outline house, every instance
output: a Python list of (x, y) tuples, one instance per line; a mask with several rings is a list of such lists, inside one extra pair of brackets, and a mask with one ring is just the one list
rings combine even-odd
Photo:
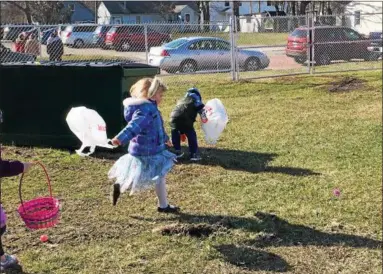
[[(209, 4), (210, 22), (228, 22), (232, 14), (232, 10), (231, 3), (233, 1), (211, 1)], [(247, 14), (253, 14), (258, 13), (258, 14), (269, 11), (276, 11), (274, 5), (267, 1), (239, 1), (239, 16)]]
[(361, 33), (367, 35), (371, 32), (382, 32), (382, 2), (377, 2), (372, 1), (368, 2), (352, 2), (345, 6), (345, 14), (343, 21), (345, 21), (345, 25), (352, 28)]
[(71, 18), (70, 22), (65, 22), (68, 23), (76, 23), (87, 22), (91, 22), (95, 23), (95, 16), (92, 10), (91, 10), (86, 6), (82, 3), (78, 1), (63, 1), (63, 5), (72, 12)]
[(295, 17), (288, 17), (284, 11), (275, 12), (277, 11), (266, 11), (266, 12), (254, 14), (246, 14), (239, 17), (240, 31), (244, 33), (255, 32), (288, 32), (294, 30), (297, 24), (296, 20), (299, 18), (304, 20), (306, 18), (301, 16)]
[(173, 2), (173, 6), (168, 10), (157, 2), (145, 1), (102, 1), (97, 10), (98, 24), (135, 24), (155, 22), (180, 22), (192, 24), (197, 23), (199, 18), (197, 7), (193, 4), (189, 3), (193, 1), (178, 1)]

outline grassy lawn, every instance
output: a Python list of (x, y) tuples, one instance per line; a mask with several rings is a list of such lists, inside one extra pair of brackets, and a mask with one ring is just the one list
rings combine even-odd
[[(280, 272), (291, 273), (381, 273), (382, 157), (382, 73), (377, 71), (293, 77), (253, 81), (229, 82), (226, 74), (216, 75), (172, 76), (164, 78), (170, 89), (161, 108), (166, 123), (176, 100), (193, 84), (200, 88), (204, 99), (220, 98), (227, 108), (230, 121), (217, 147), (211, 148), (204, 144), (201, 131), (197, 125), (203, 159), (199, 164), (191, 164), (185, 160), (175, 166), (168, 177), (168, 188), (170, 201), (182, 207), (181, 215), (161, 215), (156, 212), (156, 199), (153, 191), (134, 196), (124, 195), (117, 207), (112, 207), (109, 198), (111, 185), (105, 174), (119, 155), (99, 153), (90, 158), (81, 158), (75, 154), (53, 149), (3, 147), (3, 158), (24, 160), (40, 160), (46, 165), (51, 176), (54, 193), (62, 202), (61, 222), (58, 226), (45, 232), (27, 230), (15, 211), (18, 204), (18, 180), (14, 178), (2, 180), (2, 201), (9, 214), (8, 231), (4, 241), (7, 251), (17, 254), (23, 265), (26, 273), (264, 273)], [(24, 178), (23, 199), (28, 199), (46, 192), (44, 179), (39, 169), (34, 169)], [(40, 243), (39, 236), (46, 232), (51, 240), (47, 243)], [(342, 192), (338, 198), (332, 194), (336, 187)]]
[[(287, 42), (288, 33), (238, 33), (237, 39), (239, 46), (286, 46)], [(211, 32), (207, 33), (176, 33), (172, 34), (172, 39), (176, 39), (181, 37), (200, 36), (219, 37), (226, 40), (230, 40), (230, 33), (226, 32)]]

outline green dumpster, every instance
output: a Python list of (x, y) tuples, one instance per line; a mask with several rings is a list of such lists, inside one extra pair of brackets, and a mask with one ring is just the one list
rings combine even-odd
[(122, 100), (129, 96), (129, 90), (133, 83), (144, 77), (153, 77), (160, 72), (159, 68), (144, 64), (130, 63), (52, 63), (48, 62), (44, 64), (3, 64), (0, 68), (0, 79), (1, 83), (0, 96), (0, 107), (4, 114), (4, 121), (0, 135), (0, 139), (3, 144), (11, 144), (23, 146), (35, 146), (59, 148), (79, 148), (80, 142), (70, 130), (65, 119), (67, 114), (72, 107), (83, 106), (96, 110), (104, 119), (107, 125), (107, 131), (108, 137), (112, 137), (120, 131), (124, 124)]

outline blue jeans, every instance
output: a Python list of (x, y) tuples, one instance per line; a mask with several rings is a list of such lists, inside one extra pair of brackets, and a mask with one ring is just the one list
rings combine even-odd
[(181, 150), (181, 134), (185, 134), (187, 136), (189, 148), (190, 153), (193, 154), (197, 152), (198, 148), (197, 136), (195, 131), (194, 128), (193, 129), (186, 131), (181, 131), (176, 129), (172, 129), (171, 133), (172, 143), (175, 150)]

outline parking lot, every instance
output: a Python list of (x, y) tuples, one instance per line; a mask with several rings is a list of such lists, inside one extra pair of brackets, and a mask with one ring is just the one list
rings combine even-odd
[[(123, 59), (130, 61), (137, 62), (146, 63), (146, 51), (135, 51), (121, 52), (113, 50), (106, 50), (99, 48), (84, 48), (78, 49), (65, 46), (64, 51), (64, 56), (68, 56), (72, 60), (76, 60), (77, 57), (80, 60), (84, 60), (88, 59), (92, 60), (103, 59), (109, 59), (113, 60), (113, 58), (120, 60)], [(302, 68), (302, 65), (296, 63), (293, 59), (286, 56), (284, 51), (284, 47), (279, 46), (275, 47), (254, 47), (248, 46), (245, 48), (250, 49), (259, 50), (265, 52), (270, 60), (270, 64), (267, 68), (267, 70), (282, 70), (295, 69)], [(41, 58), (48, 58), (47, 50), (45, 45), (41, 45)], [(12, 49), (14, 45), (10, 42), (4, 40), (3, 45)]]

